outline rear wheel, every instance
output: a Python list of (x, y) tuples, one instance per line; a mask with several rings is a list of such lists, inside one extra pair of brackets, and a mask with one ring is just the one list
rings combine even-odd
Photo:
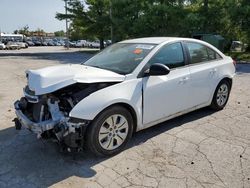
[(226, 80), (222, 80), (218, 85), (215, 91), (212, 102), (210, 106), (213, 109), (218, 110), (222, 110), (225, 106), (227, 103), (230, 93), (231, 88), (231, 84), (227, 81)]
[(87, 134), (87, 146), (94, 154), (103, 156), (104, 155), (113, 155), (120, 152), (126, 145), (132, 135), (133, 129), (133, 120), (130, 112), (126, 109), (120, 106), (114, 106), (107, 109), (97, 116), (88, 129)]

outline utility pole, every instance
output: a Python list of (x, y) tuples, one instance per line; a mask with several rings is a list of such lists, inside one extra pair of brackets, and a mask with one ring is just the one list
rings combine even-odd
[[(208, 15), (208, 10), (209, 6), (208, 8), (209, 0), (204, 0), (203, 4), (204, 3), (203, 7), (204, 5), (204, 11), (205, 17), (209, 16)], [(205, 20), (203, 24), (203, 32), (206, 33), (208, 32), (208, 21), (206, 18)]]
[(66, 39), (67, 37), (66, 42), (66, 46), (68, 50), (69, 48), (69, 37), (68, 24), (67, 11), (68, 0), (65, 0), (65, 8), (66, 22)]
[(110, 32), (111, 38), (111, 44), (113, 44), (113, 28), (112, 15), (112, 0), (110, 0), (110, 14), (111, 28)]

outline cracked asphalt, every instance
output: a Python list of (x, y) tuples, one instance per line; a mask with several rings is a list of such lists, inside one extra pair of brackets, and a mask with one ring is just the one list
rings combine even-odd
[(27, 188), (40, 187), (79, 187), (84, 188), (115, 187), (113, 188), (127, 187), (198, 188), (250, 188), (250, 64), (237, 64), (237, 74), (234, 79), (232, 91), (228, 104), (224, 110), (217, 112), (204, 108), (155, 126), (146, 130), (136, 133), (125, 150), (118, 155), (108, 158), (98, 158), (86, 151), (79, 153), (60, 153), (57, 144), (50, 141), (38, 140), (35, 135), (24, 129), (20, 131), (15, 130), (13, 120), (14, 116), (13, 102), (21, 97), (23, 88), (26, 82), (24, 71), (28, 69), (33, 69), (63, 63), (78, 63), (92, 56), (75, 50), (66, 51), (60, 47), (54, 48), (30, 48), (26, 50), (8, 52), (0, 50), (0, 181), (0, 187), (23, 187)]

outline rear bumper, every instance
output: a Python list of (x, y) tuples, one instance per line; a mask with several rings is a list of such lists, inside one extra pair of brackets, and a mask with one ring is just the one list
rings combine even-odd
[(17, 117), (17, 118), (21, 124), (23, 126), (35, 133), (38, 134), (44, 133), (42, 132), (55, 128), (53, 127), (61, 121), (56, 121), (50, 120), (37, 123), (30, 120), (22, 111), (19, 106), (20, 102), (19, 100), (14, 103), (15, 111), (15, 113)]

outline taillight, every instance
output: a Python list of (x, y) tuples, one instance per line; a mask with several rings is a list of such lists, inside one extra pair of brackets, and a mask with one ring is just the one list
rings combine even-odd
[(236, 62), (237, 63), (234, 59), (233, 62), (234, 66), (236, 66)]

